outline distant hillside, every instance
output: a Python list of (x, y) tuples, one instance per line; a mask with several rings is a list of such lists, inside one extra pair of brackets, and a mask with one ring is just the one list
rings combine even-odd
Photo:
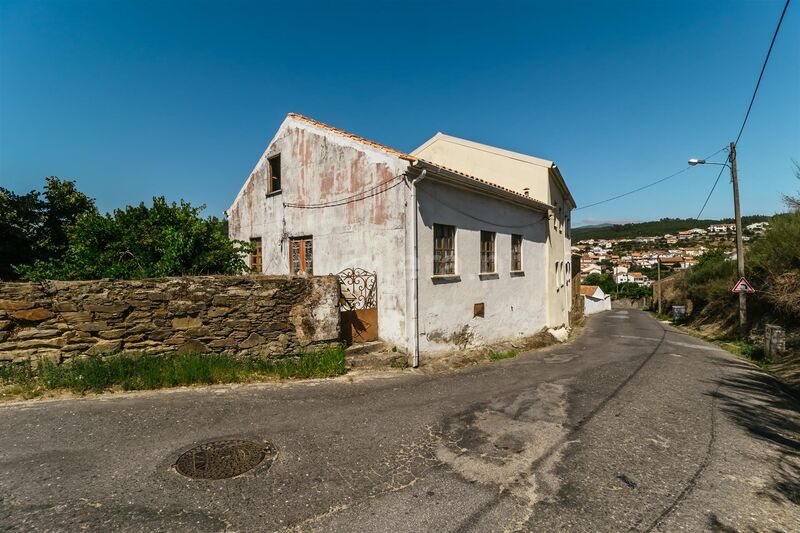
[[(705, 229), (712, 224), (734, 223), (733, 219), (723, 219), (719, 220), (707, 219), (692, 219), (664, 218), (657, 221), (612, 225), (603, 227), (591, 226), (572, 228), (572, 242), (589, 239), (613, 239), (662, 236), (667, 233), (675, 235), (677, 232), (697, 228)], [(744, 226), (757, 222), (768, 220), (772, 217), (761, 215), (742, 216)]]

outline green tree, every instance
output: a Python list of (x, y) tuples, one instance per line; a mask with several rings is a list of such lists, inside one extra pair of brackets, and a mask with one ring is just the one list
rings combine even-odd
[(95, 212), (81, 216), (67, 231), (68, 245), (62, 259), (38, 261), (32, 266), (19, 269), (24, 278), (29, 280), (50, 279), (95, 279), (106, 278), (129, 279), (170, 276), (212, 274), (237, 274), (246, 270), (245, 256), (252, 251), (248, 243), (229, 240), (223, 229), (225, 222), (213, 217), (202, 219), (199, 214), (206, 206), (193, 207), (187, 202), (169, 203), (162, 197), (157, 197), (150, 208), (143, 203), (117, 210), (110, 214), (101, 215)]
[(80, 216), (97, 212), (93, 199), (78, 191), (73, 181), (61, 180), (56, 177), (47, 177), (44, 192), (32, 191), (24, 195), (18, 195), (11, 191), (0, 188), (0, 279), (13, 279), (17, 277), (14, 266), (30, 265), (37, 261), (46, 261), (55, 260), (63, 256), (67, 247), (67, 232)]
[(8, 189), (0, 188), (0, 279), (7, 280), (16, 278), (12, 265), (31, 264), (36, 258), (35, 245), (39, 236), (42, 217), (43, 205), (36, 190), (23, 195), (18, 195)]
[(603, 292), (610, 295), (614, 295), (616, 292), (616, 284), (611, 273), (609, 272), (598, 274), (591, 274), (581, 283), (584, 285), (596, 285), (600, 287)]

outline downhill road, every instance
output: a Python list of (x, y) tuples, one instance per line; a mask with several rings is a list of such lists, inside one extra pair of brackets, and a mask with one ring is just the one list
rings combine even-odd
[[(388, 377), (358, 377), (303, 383), (217, 387), (0, 405), (0, 531), (439, 531), (800, 531), (800, 419), (795, 401), (769, 376), (706, 343), (667, 327), (640, 311), (618, 310), (591, 317), (582, 335), (571, 343), (448, 374), (397, 373)], [(274, 446), (275, 459), (233, 479), (210, 481), (185, 478), (172, 467), (180, 454), (196, 444), (220, 438), (267, 440)]]

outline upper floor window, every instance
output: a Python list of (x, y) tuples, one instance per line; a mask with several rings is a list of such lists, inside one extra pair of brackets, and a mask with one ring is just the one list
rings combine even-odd
[(480, 259), (481, 273), (493, 273), (496, 271), (495, 264), (495, 232), (481, 231), (480, 238)]
[(281, 190), (281, 161), (280, 154), (275, 155), (275, 156), (268, 158), (269, 175), (268, 178), (268, 193), (273, 193)]
[(455, 275), (455, 236), (456, 228), (450, 225), (434, 224), (434, 246), (433, 271), (434, 275)]
[(511, 271), (518, 272), (523, 270), (522, 263), (522, 236), (515, 234), (511, 236)]

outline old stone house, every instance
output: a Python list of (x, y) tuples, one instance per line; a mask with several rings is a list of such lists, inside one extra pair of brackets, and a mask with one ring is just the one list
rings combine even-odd
[(337, 274), (342, 282), (342, 307), (345, 326), (364, 338), (374, 336), (415, 356), (426, 353), (529, 336), (544, 328), (568, 325), (571, 302), (570, 212), (576, 205), (555, 163), (438, 133), (412, 153), (401, 152), (294, 113), (287, 115), (228, 211), (230, 238), (254, 242), (257, 252), (250, 258), (253, 271), (269, 274)]

